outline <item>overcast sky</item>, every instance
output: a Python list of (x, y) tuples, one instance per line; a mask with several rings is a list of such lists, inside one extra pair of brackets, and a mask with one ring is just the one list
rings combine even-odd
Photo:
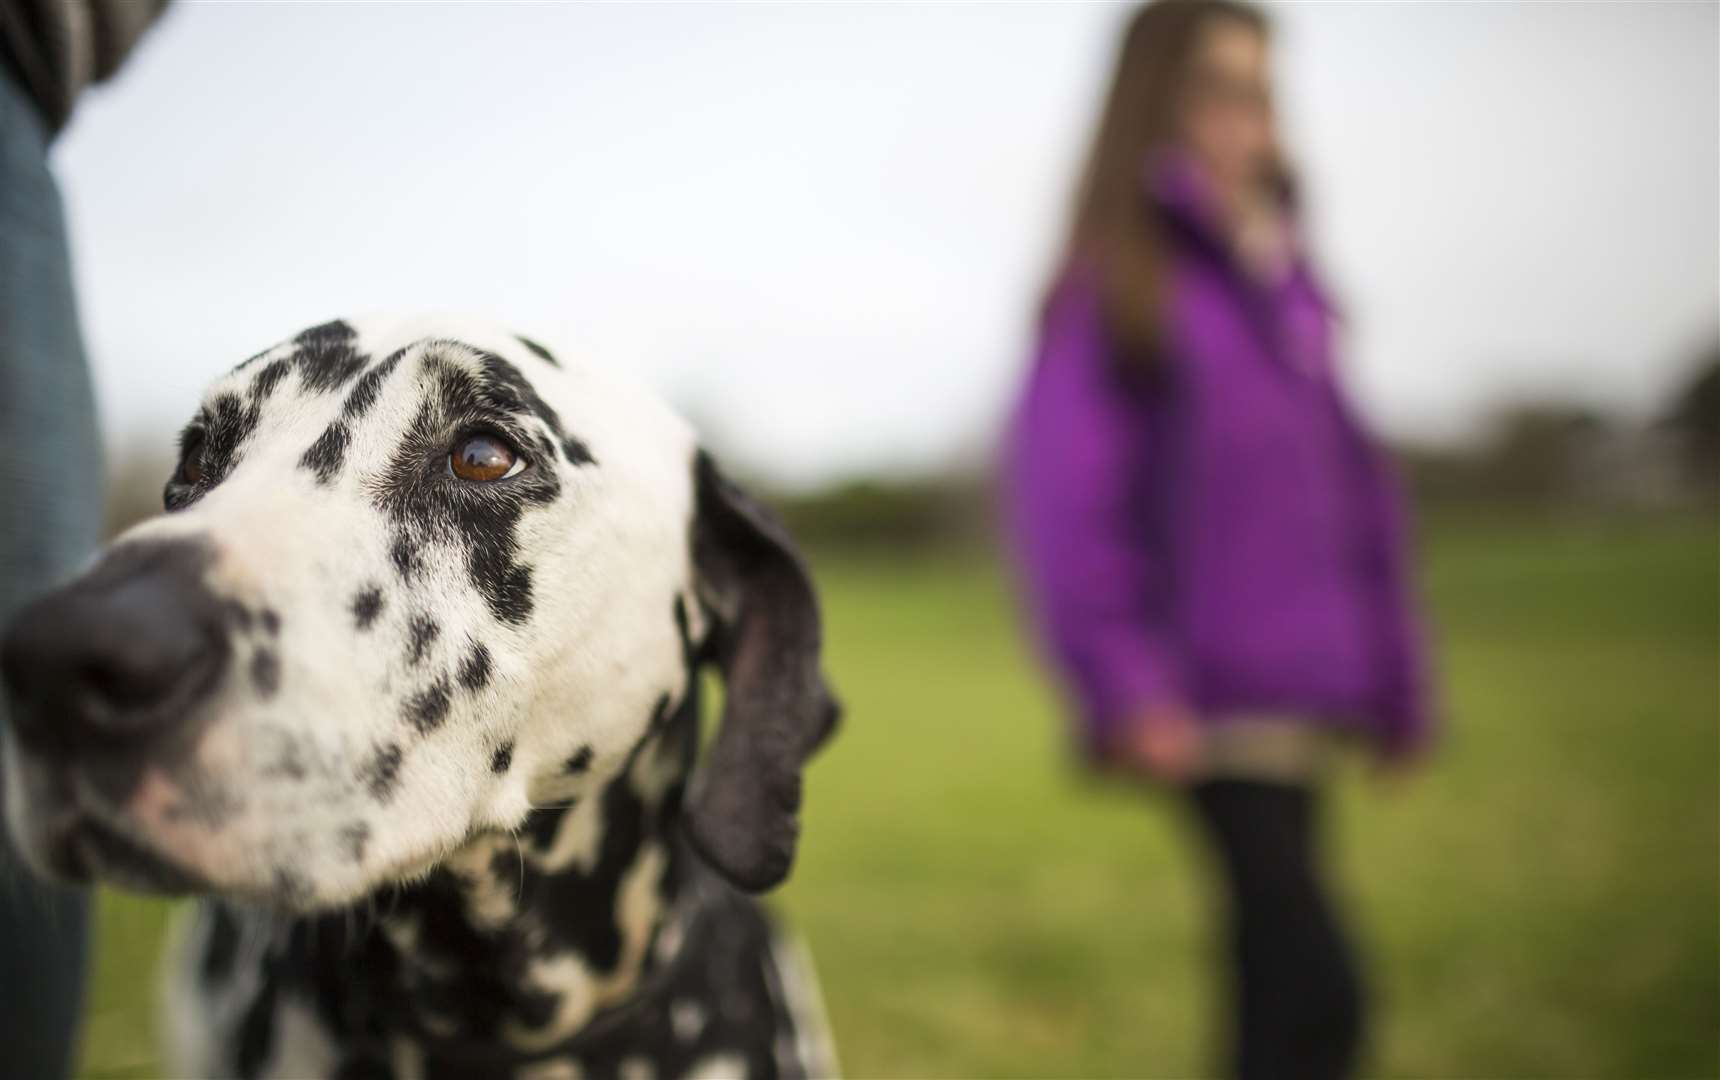
[[(208, 379), (263, 346), (338, 313), (443, 308), (486, 314), (637, 372), (685, 409), (748, 469), (794, 485), (978, 459), (995, 431), (1030, 347), (1031, 314), (1125, 9), (1101, 4), (1019, 5), (291, 6), (178, 3), (116, 83), (88, 97), (58, 149), (103, 412), (116, 447), (180, 424)], [(1348, 318), (1348, 366), (1361, 407), (1392, 436), (1457, 438), (1506, 399), (1550, 392), (1638, 415), (1658, 402), (1720, 326), (1720, 12), (1713, 3), (1333, 5), (1280, 4), (1280, 81), (1289, 140), (1310, 184), (1313, 238)]]

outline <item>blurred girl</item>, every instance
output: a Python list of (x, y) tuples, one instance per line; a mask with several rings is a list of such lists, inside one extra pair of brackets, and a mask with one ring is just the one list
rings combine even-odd
[(1405, 540), (1388, 467), (1361, 431), (1334, 381), (1332, 310), (1300, 244), (1291, 181), (1277, 150), (1268, 68), (1268, 25), (1258, 9), (1230, 0), (1163, 0), (1140, 9), (1129, 26), (1076, 205), (1071, 240), (1044, 307), (1040, 347), (1013, 428), (1007, 460), (1016, 548), (1047, 646), (1082, 707), (1085, 750), (1097, 765), (1151, 776), (1184, 792), (1216, 857), (1227, 892), (1235, 1010), (1233, 1071), (1241, 1077), (1343, 1077), (1353, 1070), (1364, 1017), (1357, 963), (1318, 866), (1314, 806), (1323, 764), (1338, 741), (1365, 739), (1386, 760), (1414, 756), (1429, 735), (1422, 654), (1406, 586)]

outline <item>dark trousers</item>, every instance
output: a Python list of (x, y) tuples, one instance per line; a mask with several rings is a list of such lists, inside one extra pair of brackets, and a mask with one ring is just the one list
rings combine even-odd
[(1363, 1030), (1363, 997), (1354, 957), (1321, 876), (1316, 839), (1315, 791), (1307, 786), (1237, 779), (1217, 779), (1195, 785), (1190, 792), (1194, 809), (1216, 858), (1218, 876), (1228, 899), (1226, 946), (1229, 954), (1233, 1006), (1230, 1034), (1231, 1072), (1241, 1080), (1335, 1080), (1352, 1074)]
[[(75, 309), (66, 234), (58, 191), (47, 165), (48, 138), (32, 102), (0, 66), (0, 446), (7, 448), (0, 455), (0, 626), (34, 594), (69, 576), (88, 557), (100, 538), (103, 480), (94, 401)], [(0, 836), (0, 1079), (53, 1080), (70, 1074), (79, 1019), (86, 957), (86, 897), (39, 884), (17, 863)], [(0, 700), (0, 747), (4, 747), (4, 702)]]

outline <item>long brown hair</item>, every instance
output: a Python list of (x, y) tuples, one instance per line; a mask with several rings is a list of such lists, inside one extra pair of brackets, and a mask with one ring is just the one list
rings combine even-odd
[(1264, 13), (1244, 0), (1156, 0), (1138, 8), (1124, 33), (1109, 91), (1077, 191), (1064, 263), (1080, 259), (1097, 273), (1101, 305), (1108, 330), (1123, 359), (1151, 364), (1157, 355), (1162, 322), (1165, 230), (1156, 209), (1142, 191), (1142, 174), (1151, 152), (1175, 140), (1178, 110), (1189, 63), (1202, 31), (1212, 22), (1225, 19), (1240, 21), (1265, 36), (1270, 28)]

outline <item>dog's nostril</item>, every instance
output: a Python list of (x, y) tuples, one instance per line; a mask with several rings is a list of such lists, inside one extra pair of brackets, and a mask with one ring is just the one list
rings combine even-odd
[(125, 726), (125, 718), (149, 710), (171, 698), (179, 687), (191, 678), (204, 650), (198, 642), (183, 640), (143, 639), (127, 642), (121, 648), (96, 651), (72, 675), (74, 686), (80, 687), (92, 721), (109, 726)]
[(113, 705), (148, 705), (157, 695), (155, 691), (160, 680), (153, 677), (147, 669), (127, 669), (111, 663), (108, 657), (84, 666), (80, 674), (82, 683), (95, 698)]
[(229, 652), (219, 617), (219, 606), (182, 560), (157, 558), (138, 566), (100, 567), (86, 579), (36, 602), (22, 612), (3, 641), (5, 682), (16, 707), (13, 719), (19, 739), (27, 744), (79, 749), (81, 736), (143, 736), (181, 720), (214, 684)]

